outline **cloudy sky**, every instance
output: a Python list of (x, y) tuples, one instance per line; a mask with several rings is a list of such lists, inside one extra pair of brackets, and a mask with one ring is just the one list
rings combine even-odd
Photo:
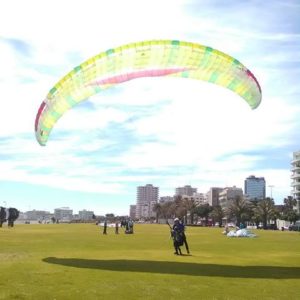
[[(293, 151), (300, 150), (300, 21), (300, 4), (298, 0), (246, 1), (197, 0), (105, 1), (55, 1), (11, 0), (0, 3), (0, 104), (0, 205), (16, 207), (23, 211), (34, 209), (50, 210), (67, 205), (75, 211), (88, 208), (99, 214), (111, 213), (128, 214), (130, 204), (136, 203), (136, 187), (150, 183), (159, 187), (161, 196), (173, 195), (176, 187), (190, 184), (201, 192), (207, 192), (211, 186), (243, 186), (244, 180), (249, 175), (264, 176), (271, 190), (276, 203), (282, 203), (283, 198), (290, 195), (290, 162)], [(65, 114), (56, 124), (46, 147), (42, 147), (36, 142), (33, 126), (38, 107), (54, 84), (70, 70), (92, 56), (111, 48), (129, 43), (153, 39), (183, 40), (216, 48), (238, 59), (254, 73), (261, 85), (263, 96), (261, 105), (255, 110), (251, 110), (245, 101), (230, 91), (212, 84), (197, 81), (165, 78), (138, 79), (117, 86), (87, 100)], [(271, 192), (267, 186), (267, 197)]]

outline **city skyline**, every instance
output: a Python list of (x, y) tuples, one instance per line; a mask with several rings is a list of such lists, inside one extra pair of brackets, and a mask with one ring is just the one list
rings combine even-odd
[[(223, 192), (228, 189), (237, 189), (242, 191), (243, 196), (250, 201), (258, 199), (249, 197), (245, 192), (245, 188), (235, 186), (214, 187), (210, 187), (208, 191), (198, 191), (198, 188), (190, 185), (186, 185), (174, 188), (174, 192), (170, 194), (161, 196), (159, 192), (160, 187), (155, 187), (152, 183), (148, 183), (144, 186), (140, 186), (136, 187), (136, 199), (135, 204), (131, 203), (129, 206), (128, 213), (122, 215), (130, 215), (130, 211), (132, 206), (138, 207), (140, 205), (146, 205), (150, 204), (153, 200), (157, 203), (165, 202), (165, 199), (169, 199), (166, 201), (173, 201), (175, 197), (181, 195), (181, 196), (196, 197), (199, 195), (204, 196), (207, 202), (212, 206), (217, 205), (216, 203), (213, 203), (213, 200), (209, 200), (211, 191), (214, 189), (218, 190), (219, 192)], [(54, 211), (58, 209), (65, 209), (75, 211), (70, 207), (63, 207), (57, 207), (53, 209)], [(261, 179), (265, 179), (261, 177), (256, 177), (253, 175), (251, 175), (245, 179), (245, 183), (249, 178)], [(28, 211), (45, 211), (49, 212), (49, 210), (38, 210), (34, 208)], [(85, 208), (78, 210), (78, 214), (81, 211), (89, 211)], [(103, 213), (105, 214), (115, 213), (113, 211)], [(153, 211), (148, 209), (147, 213), (148, 213)], [(150, 188), (150, 193), (148, 192)], [(269, 196), (273, 199), (271, 195)], [(277, 204), (283, 204), (283, 200), (282, 203)], [(264, 197), (259, 198), (263, 199)]]
[[(32, 0), (23, 1), (11, 0), (2, 4), (0, 14), (0, 36), (1, 66), (0, 83), (2, 108), (0, 114), (0, 204), (18, 208), (22, 211), (34, 208), (41, 210), (64, 206), (72, 207), (77, 211), (85, 208), (99, 214), (114, 212), (119, 215), (128, 214), (129, 205), (135, 203), (137, 187), (149, 182), (160, 187), (161, 195), (169, 195), (176, 186), (191, 185), (204, 192), (213, 186), (243, 186), (244, 179), (251, 174), (266, 178), (266, 197), (271, 194), (277, 204), (291, 193), (291, 163), (293, 152), (299, 150), (300, 131), (299, 78), (300, 27), (298, 20), (300, 6), (297, 0), (259, 2), (255, 0), (244, 2), (231, 0), (226, 3), (202, 0), (157, 1), (145, 2), (133, 0), (129, 7), (127, 2), (113, 0), (103, 3), (91, 0), (67, 2), (61, 1), (57, 5), (52, 1), (37, 2)], [(96, 54), (125, 44), (154, 39), (179, 40), (202, 44), (224, 52), (242, 62), (256, 77), (262, 88), (262, 103), (257, 109), (251, 110), (243, 99), (228, 90), (209, 83), (175, 78), (146, 78), (129, 81), (91, 97), (65, 114), (54, 128), (47, 146), (41, 148), (36, 141), (33, 126), (38, 107), (55, 83), (76, 66)]]

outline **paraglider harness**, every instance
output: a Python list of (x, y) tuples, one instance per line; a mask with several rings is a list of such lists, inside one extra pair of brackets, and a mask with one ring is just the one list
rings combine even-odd
[(184, 241), (184, 233), (182, 228), (181, 230), (181, 226), (175, 225), (172, 228), (168, 221), (167, 220), (167, 223), (170, 229), (172, 240), (173, 238), (174, 244), (174, 245), (178, 246), (178, 247), (183, 245)]

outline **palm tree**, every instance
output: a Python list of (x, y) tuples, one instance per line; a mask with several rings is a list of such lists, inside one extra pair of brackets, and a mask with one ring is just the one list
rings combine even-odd
[(258, 204), (258, 201), (260, 200), (251, 200), (250, 205), (250, 219), (253, 224), (254, 222), (257, 228), (258, 228), (261, 221), (262, 221), (260, 216), (257, 212), (256, 208)]
[(229, 218), (234, 218), (236, 221), (236, 225), (239, 226), (241, 224), (245, 225), (245, 222), (250, 219), (251, 212), (250, 203), (241, 196), (236, 196), (235, 198), (231, 200), (229, 205), (226, 210), (226, 213)]
[(171, 201), (164, 203), (162, 206), (162, 213), (163, 217), (167, 219), (173, 217), (174, 213), (174, 208), (173, 201)]
[(204, 204), (197, 206), (195, 209), (195, 211), (196, 215), (200, 217), (205, 219), (205, 223), (206, 227), (208, 225), (208, 221), (209, 215), (212, 209), (213, 208), (208, 205), (210, 204)]
[(158, 218), (162, 216), (162, 205), (160, 203), (156, 203), (153, 207), (153, 212), (157, 213), (156, 214), (156, 223), (158, 223)]
[(171, 210), (173, 213), (173, 217), (183, 218), (184, 217), (187, 215), (187, 210), (184, 204), (184, 200), (181, 195), (176, 195), (174, 201), (172, 203)]
[(194, 218), (195, 210), (197, 206), (197, 204), (193, 198), (184, 198), (184, 204), (186, 211), (186, 218), (187, 220), (187, 215), (189, 212), (190, 216), (190, 223), (193, 224), (194, 222)]
[(289, 210), (293, 210), (297, 203), (297, 202), (298, 201), (291, 196), (286, 197), (288, 198), (284, 198), (284, 207)]
[(295, 223), (300, 217), (294, 209), (297, 203), (297, 200), (290, 196), (288, 196), (288, 197), (284, 199), (283, 215), (283, 219), (292, 223)]
[(212, 218), (214, 222), (218, 222), (219, 223), (219, 227), (222, 227), (222, 222), (225, 215), (224, 211), (220, 205), (216, 205), (218, 206), (214, 206), (210, 214), (210, 215)]
[(255, 208), (255, 214), (260, 217), (261, 220), (263, 224), (263, 228), (265, 229), (267, 228), (267, 224), (269, 220), (273, 219), (273, 220), (277, 218), (278, 212), (275, 207), (274, 200), (268, 197), (258, 202), (258, 204)]
[(261, 223), (262, 221), (261, 216), (259, 214), (257, 208), (257, 206), (252, 206), (251, 211), (251, 222), (255, 223), (256, 227), (259, 228), (260, 221)]

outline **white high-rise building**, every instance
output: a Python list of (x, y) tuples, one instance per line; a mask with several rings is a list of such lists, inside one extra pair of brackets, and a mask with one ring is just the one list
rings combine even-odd
[(136, 218), (136, 205), (130, 205), (130, 208), (129, 215), (132, 220), (135, 220)]
[(293, 153), (293, 158), (291, 162), (292, 167), (291, 168), (292, 175), (291, 176), (292, 184), (291, 182), (292, 189), (291, 193), (294, 199), (295, 198), (297, 200), (297, 204), (296, 209), (299, 214), (300, 210), (300, 151), (298, 151)]
[(266, 182), (264, 177), (255, 177), (254, 175), (250, 175), (252, 176), (247, 177), (244, 182), (244, 192), (247, 199), (252, 200), (261, 200), (265, 198), (266, 194)]
[(158, 202), (159, 192), (159, 188), (155, 187), (151, 184), (146, 184), (148, 185), (137, 187), (137, 192), (136, 213), (136, 217), (137, 219), (155, 217), (155, 213), (153, 212), (153, 208), (156, 203)]

